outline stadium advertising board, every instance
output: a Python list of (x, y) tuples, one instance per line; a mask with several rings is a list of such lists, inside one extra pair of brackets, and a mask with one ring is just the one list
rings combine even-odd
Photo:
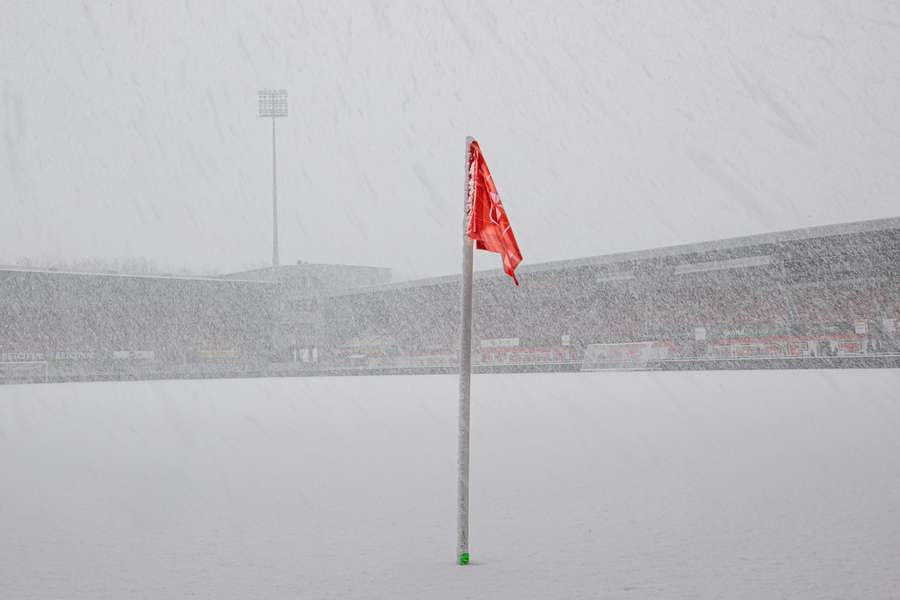
[(45, 361), (81, 361), (94, 360), (96, 355), (94, 351), (73, 351), (67, 350), (65, 351), (35, 352), (27, 351), (5, 352), (0, 353), (0, 362), (22, 362)]
[(4, 352), (0, 354), (0, 362), (25, 362), (42, 361), (46, 360), (44, 352)]
[(785, 335), (785, 328), (778, 326), (762, 326), (746, 327), (721, 329), (715, 337), (726, 339), (759, 338), (765, 338)]
[(485, 339), (480, 341), (480, 348), (484, 349), (489, 348), (506, 348), (519, 346), (519, 338), (505, 338)]
[(667, 342), (653, 341), (646, 342), (633, 342), (606, 344), (600, 343), (590, 344), (586, 350), (582, 366), (583, 370), (599, 369), (624, 366), (633, 367), (644, 367), (651, 361), (664, 360), (670, 357), (671, 346)]
[(95, 360), (95, 353), (92, 351), (58, 351), (47, 353), (47, 360), (64, 361), (80, 361)]
[(120, 350), (113, 352), (113, 358), (116, 360), (151, 360), (155, 359), (155, 351), (145, 350)]
[(235, 360), (239, 358), (239, 352), (235, 349), (217, 349), (213, 350), (202, 350), (198, 351), (198, 355), (201, 359), (208, 360)]

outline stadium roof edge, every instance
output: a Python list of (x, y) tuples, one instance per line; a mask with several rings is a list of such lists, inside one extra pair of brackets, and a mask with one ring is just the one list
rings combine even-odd
[[(609, 265), (623, 262), (692, 254), (700, 254), (722, 250), (738, 249), (769, 244), (774, 244), (839, 235), (848, 235), (900, 229), (900, 216), (879, 219), (817, 226), (730, 238), (608, 254), (582, 258), (551, 261), (529, 265), (523, 265), (517, 270), (521, 273), (536, 273), (584, 266)], [(428, 278), (404, 281), (374, 286), (336, 290), (326, 296), (336, 296), (353, 295), (374, 291), (446, 284), (458, 280), (461, 275), (455, 274)], [(476, 271), (473, 276), (477, 279), (495, 278), (503, 276), (502, 270), (498, 269)]]
[(173, 275), (110, 273), (83, 271), (69, 271), (40, 268), (0, 265), (0, 272), (10, 272), (70, 276), (80, 276), (161, 280), (194, 281), (226, 283), (245, 283), (274, 285), (278, 283), (264, 280), (248, 280), (217, 276), (177, 276)]
[(276, 266), (268, 266), (244, 270), (222, 275), (221, 277), (229, 277), (232, 275), (236, 275), (254, 273), (260, 273), (272, 271), (284, 271), (294, 269), (325, 267), (330, 268), (357, 269), (384, 270), (391, 270), (391, 267), (386, 267), (366, 265), (355, 265), (335, 263), (313, 262), (305, 262), (301, 263), (294, 263)]
[[(847, 235), (900, 229), (900, 216), (879, 219), (827, 225), (715, 240), (581, 258), (551, 261), (530, 265), (524, 265), (519, 269), (519, 273), (534, 273), (593, 265), (610, 265), (623, 262), (692, 254), (700, 254), (722, 250), (734, 249), (840, 235)], [(262, 285), (280, 285), (279, 281), (260, 279), (243, 279), (238, 276), (273, 269), (268, 267), (229, 274), (211, 276), (139, 275), (134, 274), (68, 271), (50, 269), (0, 265), (0, 272), (17, 272), (53, 275), (210, 282), (215, 283), (244, 283)], [(326, 292), (327, 297), (353, 295), (376, 291), (447, 284), (458, 280), (459, 274), (441, 276), (368, 286), (353, 287)], [(489, 269), (474, 272), (476, 280), (503, 277), (501, 269)], [(390, 270), (386, 267), (361, 267), (353, 265), (334, 265), (327, 263), (305, 263), (297, 266), (328, 266)]]
[(734, 249), (841, 235), (846, 235), (900, 229), (900, 217), (887, 218), (819, 226), (714, 240), (602, 255), (577, 259), (570, 259), (545, 262), (523, 268), (523, 272), (535, 272), (587, 265), (598, 265), (645, 259), (688, 254), (700, 254), (713, 251)]

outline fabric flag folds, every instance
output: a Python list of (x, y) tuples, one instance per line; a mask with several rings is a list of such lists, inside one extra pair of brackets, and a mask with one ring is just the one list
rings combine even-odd
[(473, 140), (470, 145), (467, 211), (468, 217), (467, 236), (476, 242), (476, 248), (500, 254), (503, 260), (504, 271), (519, 286), (514, 270), (523, 258), (484, 157), (477, 142)]

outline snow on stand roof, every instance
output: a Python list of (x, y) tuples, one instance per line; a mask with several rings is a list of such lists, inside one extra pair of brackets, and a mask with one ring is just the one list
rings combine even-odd
[(216, 283), (232, 283), (272, 284), (272, 281), (233, 278), (228, 276), (168, 275), (170, 274), (138, 274), (82, 271), (69, 271), (43, 267), (39, 268), (7, 265), (0, 265), (0, 273), (42, 275), (56, 276), (130, 279), (168, 281), (194, 281)]
[[(18, 266), (0, 266), (0, 273), (9, 275), (18, 273), (59, 277), (89, 277), (181, 282), (189, 281), (216, 284), (243, 284), (265, 286), (284, 284), (307, 288), (329, 296), (350, 295), (385, 290), (413, 288), (449, 284), (458, 280), (458, 274), (390, 283), (391, 269), (378, 267), (299, 262), (296, 264), (264, 268), (212, 276), (192, 276), (65, 271), (48, 268), (33, 268)], [(583, 267), (599, 267), (691, 256), (698, 257), (714, 254), (728, 254), (728, 259), (734, 261), (741, 256), (752, 257), (755, 250), (774, 245), (781, 246), (798, 242), (842, 236), (853, 237), (871, 233), (888, 232), (900, 232), (900, 216), (882, 219), (837, 224), (687, 244), (541, 263), (521, 266), (517, 272), (527, 275), (547, 272), (571, 270)], [(476, 271), (475, 279), (492, 279), (502, 276), (500, 268)], [(741, 268), (741, 261), (735, 261), (730, 268)], [(691, 272), (690, 266), (680, 267), (682, 272)], [(693, 265), (695, 261), (684, 261), (684, 265)], [(612, 273), (611, 279), (624, 278)]]
[[(0, 275), (24, 274), (57, 278), (87, 278), (96, 279), (109, 278), (122, 281), (129, 280), (140, 280), (150, 282), (193, 282), (230, 285), (239, 284), (266, 287), (274, 287), (282, 284), (305, 287), (318, 287), (324, 290), (346, 287), (359, 287), (376, 285), (390, 280), (391, 272), (389, 268), (309, 263), (299, 263), (295, 265), (286, 265), (278, 267), (269, 267), (221, 275), (204, 276), (157, 274), (139, 274), (79, 271), (69, 271), (43, 267), (39, 268), (19, 266), (8, 266), (0, 265)], [(317, 286), (311, 284), (322, 284)]]
[[(525, 275), (548, 272), (572, 270), (583, 267), (613, 266), (628, 263), (636, 263), (660, 259), (684, 257), (701, 257), (718, 254), (727, 254), (725, 261), (730, 268), (760, 266), (769, 262), (757, 260), (759, 251), (767, 246), (782, 246), (794, 243), (844, 236), (850, 239), (861, 235), (873, 233), (900, 233), (900, 217), (880, 219), (812, 227), (656, 248), (532, 264), (524, 264), (516, 271)], [(393, 290), (450, 284), (456, 282), (461, 276), (454, 274), (367, 287), (337, 290), (328, 295), (335, 296), (349, 295), (386, 290)], [(475, 271), (475, 279), (493, 279), (505, 276), (500, 268)], [(699, 263), (685, 260), (679, 268), (679, 272), (687, 273), (701, 270), (691, 268)], [(610, 280), (630, 278), (621, 274), (617, 276), (613, 271), (610, 276)]]

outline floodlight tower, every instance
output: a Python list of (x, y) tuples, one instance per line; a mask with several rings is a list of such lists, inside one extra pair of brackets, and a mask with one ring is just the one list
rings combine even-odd
[(287, 116), (287, 90), (258, 90), (259, 117), (271, 118), (272, 126), (272, 184), (273, 206), (273, 267), (279, 267), (278, 228), (277, 189), (276, 141), (275, 119)]

